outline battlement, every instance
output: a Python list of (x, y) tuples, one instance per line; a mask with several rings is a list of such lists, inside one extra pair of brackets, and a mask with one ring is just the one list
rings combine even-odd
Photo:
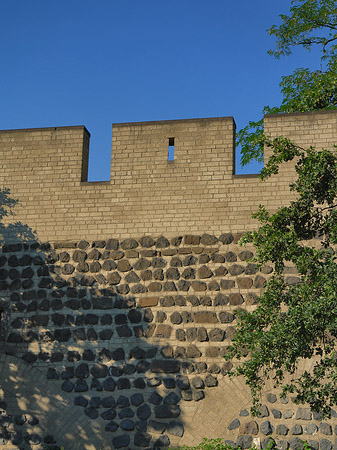
[[(0, 172), (1, 184), (9, 188), (13, 197), (18, 199), (21, 205), (16, 209), (17, 219), (37, 230), (39, 237), (44, 240), (72, 239), (81, 237), (94, 238), (115, 235), (122, 238), (129, 235), (158, 234), (174, 235), (179, 228), (184, 233), (210, 232), (216, 234), (224, 230), (243, 231), (255, 225), (249, 217), (261, 202), (271, 207), (289, 200), (288, 186), (292, 176), (290, 166), (284, 169), (279, 177), (263, 184), (253, 176), (235, 176), (235, 123), (232, 117), (114, 124), (112, 138), (111, 177), (109, 182), (87, 182), (89, 146), (90, 134), (84, 126), (63, 127), (0, 131), (0, 149), (1, 153)], [(311, 113), (271, 115), (265, 117), (265, 130), (272, 135), (284, 135), (305, 146), (330, 147), (337, 141), (337, 111), (324, 111)]]

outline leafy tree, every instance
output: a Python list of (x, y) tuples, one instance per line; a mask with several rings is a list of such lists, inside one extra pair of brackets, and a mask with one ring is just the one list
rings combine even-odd
[[(300, 112), (337, 108), (337, 4), (335, 0), (293, 0), (289, 15), (281, 15), (282, 22), (280, 26), (273, 25), (268, 31), (269, 34), (276, 37), (276, 50), (270, 50), (269, 54), (277, 58), (290, 54), (293, 48), (299, 46), (309, 50), (314, 46), (319, 46), (321, 53), (319, 66), (314, 72), (306, 68), (297, 68), (293, 74), (284, 76), (280, 84), (283, 100), (281, 105), (275, 107), (265, 106), (262, 114)], [(241, 164), (244, 165), (255, 159), (262, 163), (266, 136), (265, 138), (263, 127), (263, 119), (249, 122), (247, 126), (238, 132), (236, 144), (241, 145)]]
[[(258, 308), (250, 313), (240, 309), (237, 314), (239, 323), (233, 344), (228, 353), (228, 359), (243, 359), (232, 374), (244, 376), (251, 390), (255, 413), (260, 403), (260, 393), (266, 379), (272, 377), (275, 385), (282, 387), (282, 394), (293, 393), (298, 403), (309, 403), (312, 409), (329, 415), (331, 406), (337, 404), (337, 354), (336, 349), (337, 327), (337, 265), (336, 261), (337, 227), (337, 155), (334, 151), (326, 150), (317, 151), (313, 148), (304, 149), (281, 137), (267, 142), (273, 150), (273, 155), (260, 175), (264, 179), (277, 172), (281, 163), (296, 158), (297, 179), (291, 186), (297, 197), (289, 206), (280, 208), (271, 216), (262, 205), (255, 215), (261, 225), (259, 230), (245, 234), (240, 243), (252, 243), (256, 248), (255, 262), (260, 267), (270, 262), (273, 266), (274, 272), (260, 298)], [(300, 376), (294, 375), (300, 361), (313, 358), (315, 362), (312, 371), (306, 371)], [(285, 263), (293, 265), (298, 270), (298, 278), (294, 284), (294, 278), (290, 281), (284, 273)], [(284, 376), (287, 372), (294, 376), (290, 382), (284, 384)]]
[[(240, 243), (252, 243), (256, 248), (255, 261), (259, 268), (267, 263), (273, 265), (274, 270), (256, 309), (251, 313), (243, 310), (237, 312), (238, 323), (236, 336), (227, 356), (230, 360), (240, 360), (231, 375), (243, 375), (251, 390), (253, 401), (253, 412), (257, 412), (260, 401), (260, 395), (266, 379), (272, 379), (275, 385), (281, 388), (282, 395), (293, 394), (297, 403), (309, 403), (312, 409), (329, 416), (332, 406), (337, 404), (337, 255), (337, 154), (335, 150), (304, 149), (284, 137), (272, 139), (264, 134), (262, 120), (250, 124), (238, 133), (243, 152), (242, 162), (246, 163), (254, 158), (262, 159), (265, 146), (272, 148), (272, 156), (260, 175), (263, 180), (278, 173), (280, 164), (294, 159), (297, 179), (290, 187), (295, 199), (289, 206), (279, 208), (275, 214), (270, 214), (262, 205), (254, 216), (260, 223), (259, 229), (244, 236)], [(264, 113), (303, 111), (337, 108), (337, 4), (335, 0), (293, 0), (289, 16), (282, 14), (282, 25), (269, 28), (269, 33), (277, 38), (277, 49), (269, 52), (276, 57), (289, 54), (294, 46), (299, 45), (309, 49), (315, 44), (321, 47), (321, 62), (326, 67), (312, 72), (307, 69), (298, 69), (291, 75), (283, 77), (281, 87), (284, 98), (281, 106), (276, 108), (265, 107)], [(295, 374), (299, 364), (310, 358), (313, 362), (312, 370), (306, 370), (301, 375)], [(298, 273), (298, 277), (287, 277), (284, 272), (285, 264), (294, 266)], [(285, 374), (290, 374), (290, 381), (286, 381)]]

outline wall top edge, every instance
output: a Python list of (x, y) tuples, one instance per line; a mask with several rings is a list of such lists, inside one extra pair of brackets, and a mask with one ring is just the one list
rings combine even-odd
[(322, 110), (317, 111), (299, 112), (285, 113), (287, 112), (281, 113), (279, 113), (265, 114), (263, 118), (283, 117), (302, 116), (311, 116), (321, 114), (333, 114), (337, 115), (337, 107), (336, 109)]
[(85, 131), (89, 136), (90, 138), (90, 133), (84, 125), (76, 125), (72, 126), (67, 126), (47, 127), (28, 128), (16, 129), (10, 129), (0, 130), (0, 133), (6, 133), (21, 132), (25, 132), (46, 131), (44, 132), (53, 131), (64, 130), (69, 129), (73, 130), (74, 129), (81, 129)]
[(217, 117), (199, 118), (179, 119), (169, 120), (149, 121), (133, 122), (129, 122), (113, 123), (112, 125), (113, 127), (140, 126), (149, 126), (159, 124), (183, 123), (190, 122), (198, 122), (227, 121), (231, 121), (235, 123), (233, 116), (224, 116), (222, 117)]

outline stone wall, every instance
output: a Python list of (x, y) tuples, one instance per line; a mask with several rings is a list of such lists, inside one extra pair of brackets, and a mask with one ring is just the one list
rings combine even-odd
[[(0, 146), (3, 157), (0, 163), (1, 180), (19, 202), (15, 210), (16, 216), (5, 218), (0, 230), (4, 242), (0, 254), (0, 449), (39, 448), (48, 444), (64, 445), (66, 449), (151, 448), (197, 444), (204, 437), (220, 437), (246, 448), (252, 444), (266, 448), (272, 436), (282, 448), (300, 449), (300, 439), (307, 439), (313, 447), (322, 450), (332, 450), (336, 435), (334, 410), (330, 421), (323, 421), (306, 407), (297, 407), (290, 398), (282, 401), (270, 382), (266, 387), (260, 416), (255, 419), (249, 416), (250, 395), (243, 381), (226, 376), (232, 365), (223, 358), (235, 332), (235, 310), (239, 308), (254, 309), (259, 295), (273, 271), (272, 267), (257, 268), (250, 260), (255, 249), (239, 247), (238, 241), (242, 231), (257, 226), (249, 216), (262, 201), (271, 210), (290, 200), (288, 187), (293, 175), (291, 165), (285, 166), (277, 177), (262, 185), (255, 177), (233, 176), (233, 140), (234, 124), (231, 118), (136, 124), (121, 124), (114, 127), (111, 182), (86, 183), (89, 135), (83, 127), (0, 132)], [(266, 132), (290, 136), (302, 145), (330, 146), (337, 141), (336, 112), (268, 116), (265, 122)], [(167, 162), (168, 138), (175, 139), (175, 162)], [(288, 266), (287, 283), (297, 282), (296, 275)], [(303, 369), (310, 369), (310, 360)]]

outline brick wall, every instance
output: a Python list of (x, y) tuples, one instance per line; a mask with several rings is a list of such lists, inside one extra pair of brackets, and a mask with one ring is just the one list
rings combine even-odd
[[(289, 201), (288, 185), (292, 175), (290, 167), (284, 168), (279, 176), (263, 184), (255, 177), (233, 175), (233, 140), (235, 125), (232, 118), (205, 119), (119, 124), (113, 125), (111, 172), (111, 182), (86, 183), (89, 135), (85, 127), (73, 127), (10, 131), (0, 131), (0, 178), (2, 185), (11, 189), (12, 196), (20, 201), (21, 205), (16, 208), (16, 219), (36, 230), (40, 239), (46, 241), (107, 238), (113, 235), (120, 238), (125, 238), (131, 235), (139, 236), (148, 234), (174, 236), (178, 229), (183, 235), (191, 232), (220, 234), (224, 231), (236, 232), (251, 229), (256, 225), (250, 217), (261, 201), (273, 208), (282, 203)], [(265, 129), (272, 134), (284, 134), (304, 145), (330, 146), (337, 141), (336, 114), (333, 110), (320, 113), (273, 115), (265, 117)], [(175, 162), (167, 162), (168, 139), (175, 138)]]

